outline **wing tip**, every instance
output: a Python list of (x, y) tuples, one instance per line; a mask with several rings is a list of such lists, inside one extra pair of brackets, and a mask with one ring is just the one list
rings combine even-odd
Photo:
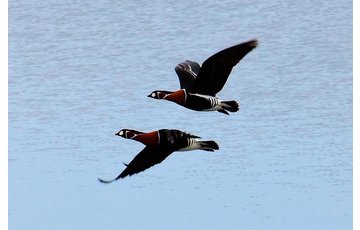
[(256, 48), (259, 44), (259, 42), (257, 38), (254, 38), (252, 39), (247, 42), (249, 46), (249, 47)]
[(107, 184), (112, 182), (116, 180), (116, 179), (109, 180), (105, 180), (100, 178), (97, 178), (99, 182)]

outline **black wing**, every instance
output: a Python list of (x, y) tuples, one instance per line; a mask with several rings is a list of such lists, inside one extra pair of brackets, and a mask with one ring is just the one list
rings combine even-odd
[(191, 86), (187, 90), (192, 93), (196, 93), (214, 96), (222, 89), (226, 82), (234, 66), (248, 53), (258, 45), (257, 38), (231, 47), (230, 47), (219, 52), (213, 55), (206, 60), (202, 65), (196, 78)]
[(121, 178), (135, 174), (143, 171), (155, 165), (156, 164), (160, 163), (172, 153), (173, 151), (169, 149), (166, 149), (154, 148), (146, 146), (141, 152), (137, 154), (133, 160), (128, 164), (124, 164), (127, 166), (125, 170), (118, 176), (115, 179), (111, 180), (105, 180), (98, 178), (99, 181), (103, 183), (110, 183)]
[(187, 60), (183, 62), (178, 64), (175, 68), (175, 70), (178, 76), (180, 84), (181, 89), (186, 89), (190, 87), (188, 86), (191, 86), (197, 75), (200, 69), (200, 65), (198, 63), (191, 61)]

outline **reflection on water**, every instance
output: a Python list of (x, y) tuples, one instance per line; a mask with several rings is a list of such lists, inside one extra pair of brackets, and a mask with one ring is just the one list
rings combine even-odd
[[(219, 3), (172, 1), (167, 2), (155, 1), (142, 3), (102, 1), (98, 2), (68, 2), (10, 1), (9, 7), (9, 221), (11, 229), (23, 229), (31, 225), (35, 229), (138, 229), (146, 222), (150, 228), (190, 229), (197, 228), (230, 229), (299, 229), (350, 229), (352, 218), (352, 15), (352, 1), (310, 2), (247, 2), (227, 1)], [(174, 65), (187, 59), (201, 62), (216, 51), (255, 37), (259, 38), (260, 46), (244, 58), (235, 68), (219, 97), (225, 99), (237, 99), (240, 103), (240, 112), (228, 116), (218, 113), (201, 113), (184, 109), (174, 104), (149, 99), (145, 96), (155, 89), (173, 90), (178, 88)], [(121, 162), (128, 162), (144, 147), (140, 144), (116, 137), (114, 133), (122, 128), (129, 128), (148, 131), (164, 128), (174, 128), (198, 134), (204, 139), (213, 139), (219, 143), (220, 150), (214, 153), (198, 151), (173, 153), (169, 159), (145, 172), (107, 186), (97, 182), (97, 177), (111, 178), (124, 168)]]

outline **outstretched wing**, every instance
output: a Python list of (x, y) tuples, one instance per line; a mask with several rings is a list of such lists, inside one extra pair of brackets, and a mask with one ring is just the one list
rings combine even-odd
[(180, 84), (181, 89), (187, 89), (193, 82), (195, 80), (198, 73), (200, 69), (200, 65), (198, 63), (188, 60), (178, 64), (175, 68), (175, 70), (178, 76)]
[(110, 183), (121, 178), (135, 174), (143, 171), (155, 165), (156, 164), (160, 163), (172, 153), (173, 151), (169, 149), (166, 149), (154, 148), (146, 146), (141, 152), (137, 154), (133, 160), (128, 164), (125, 164), (126, 168), (121, 174), (114, 179), (112, 180), (105, 180), (98, 178), (99, 181), (103, 183)]
[(191, 86), (187, 90), (192, 93), (196, 93), (214, 96), (222, 89), (226, 82), (234, 66), (248, 53), (258, 45), (257, 39), (254, 39), (225, 49), (213, 55), (206, 60), (202, 65), (196, 78)]

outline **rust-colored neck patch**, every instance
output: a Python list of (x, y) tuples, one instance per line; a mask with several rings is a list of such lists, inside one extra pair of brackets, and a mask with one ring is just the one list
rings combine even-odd
[(184, 89), (180, 89), (182, 90), (178, 90), (166, 96), (164, 99), (175, 102), (176, 103), (180, 105), (184, 105), (186, 100), (186, 94)]
[(135, 135), (133, 139), (142, 143), (145, 145), (157, 145), (159, 142), (159, 138), (158, 131), (154, 131), (152, 132), (141, 134)]

